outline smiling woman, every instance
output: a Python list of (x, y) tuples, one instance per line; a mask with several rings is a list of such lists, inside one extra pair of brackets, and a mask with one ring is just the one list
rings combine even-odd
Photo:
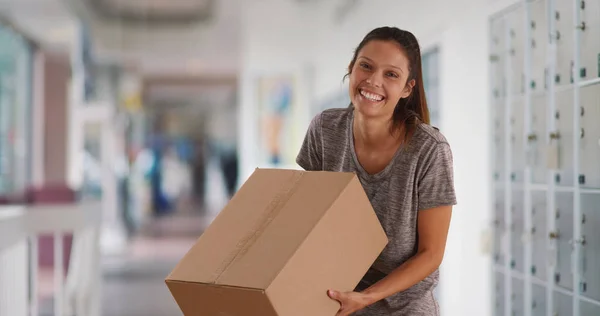
[[(402, 85), (404, 71), (408, 69), (408, 61), (399, 45), (393, 42), (377, 40), (369, 43), (361, 50), (350, 70), (352, 74), (350, 84), (353, 90), (353, 103), (359, 110), (363, 110), (368, 113), (368, 107), (373, 108), (374, 113), (387, 118), (392, 114), (397, 103), (400, 98), (405, 98), (410, 94), (411, 90), (414, 85), (414, 81), (410, 82), (410, 85)], [(389, 96), (389, 102), (382, 102), (387, 101), (385, 96)], [(381, 81), (387, 81), (385, 87)], [(379, 76), (378, 72), (384, 72)]]
[(418, 42), (412, 33), (392, 27), (382, 27), (371, 31), (358, 46), (348, 68), (350, 107), (324, 110), (313, 118), (297, 158), (298, 164), (307, 170), (356, 172), (389, 239), (389, 243), (355, 289), (349, 292), (331, 288), (329, 296), (340, 303), (338, 316), (357, 315), (392, 315), (439, 315), (439, 308), (433, 292), (437, 285), (450, 222), (452, 207), (456, 202), (453, 179), (452, 153), (446, 138), (435, 128), (430, 126), (421, 70), (421, 55)]

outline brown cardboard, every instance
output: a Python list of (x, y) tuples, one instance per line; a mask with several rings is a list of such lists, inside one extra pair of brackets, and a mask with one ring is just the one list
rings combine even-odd
[(340, 305), (327, 296), (326, 289), (352, 290), (386, 245), (388, 240), (356, 175), (352, 173), (321, 172), (275, 169), (256, 169), (235, 195), (165, 280), (170, 291), (185, 316), (334, 316)]

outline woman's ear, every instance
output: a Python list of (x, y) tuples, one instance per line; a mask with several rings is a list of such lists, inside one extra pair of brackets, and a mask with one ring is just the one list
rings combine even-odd
[(402, 98), (406, 98), (411, 95), (413, 89), (416, 84), (416, 81), (413, 79), (411, 79), (406, 85), (403, 91)]

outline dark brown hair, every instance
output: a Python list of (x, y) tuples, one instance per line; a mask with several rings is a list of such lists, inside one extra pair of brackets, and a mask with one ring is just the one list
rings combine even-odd
[(391, 41), (400, 45), (405, 53), (409, 61), (409, 74), (407, 80), (407, 84), (414, 79), (415, 84), (410, 95), (405, 98), (401, 98), (395, 107), (392, 119), (392, 132), (396, 129), (400, 129), (404, 128), (405, 136), (410, 137), (415, 130), (417, 125), (421, 123), (430, 124), (429, 112), (423, 85), (421, 58), (421, 53), (418, 41), (412, 33), (395, 27), (380, 27), (369, 32), (363, 39), (355, 50), (352, 60), (348, 68), (348, 72), (345, 77), (351, 73), (359, 53), (366, 44), (374, 40), (387, 41)]

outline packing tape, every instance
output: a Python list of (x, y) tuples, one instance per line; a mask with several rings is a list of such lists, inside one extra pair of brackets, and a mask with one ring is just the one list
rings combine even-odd
[(300, 181), (305, 173), (304, 171), (298, 171), (293, 174), (292, 179), (269, 203), (253, 227), (236, 245), (234, 249), (223, 261), (223, 262), (215, 272), (211, 275), (210, 283), (217, 284), (225, 272), (238, 260), (243, 257), (250, 248), (262, 234), (269, 225), (277, 216), (291, 197), (295, 192), (298, 186), (297, 185)]

